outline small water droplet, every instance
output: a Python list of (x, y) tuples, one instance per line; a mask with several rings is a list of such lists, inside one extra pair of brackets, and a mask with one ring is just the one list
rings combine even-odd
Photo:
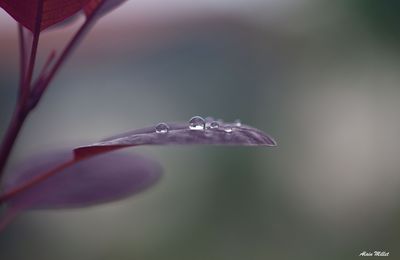
[(243, 125), (242, 124), (240, 120), (238, 119), (237, 118), (234, 122), (235, 126), (239, 127)]
[(159, 123), (155, 128), (156, 133), (160, 134), (164, 134), (168, 133), (169, 129), (169, 126), (165, 123)]
[(215, 121), (214, 120), (214, 118), (209, 116), (205, 118), (205, 127), (206, 129), (210, 129), (210, 126), (211, 122)]
[(215, 121), (211, 122), (209, 127), (212, 129), (216, 129), (219, 128), (219, 122)]
[(189, 129), (192, 130), (204, 130), (205, 128), (205, 121), (202, 117), (198, 116), (195, 116), (191, 118), (189, 122)]
[(227, 133), (232, 133), (233, 129), (232, 127), (228, 126), (226, 127), (225, 127), (224, 131)]

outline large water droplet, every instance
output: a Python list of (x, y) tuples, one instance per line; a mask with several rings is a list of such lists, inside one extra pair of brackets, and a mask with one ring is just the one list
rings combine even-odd
[(189, 129), (192, 130), (204, 130), (205, 128), (205, 121), (202, 117), (198, 116), (195, 116), (191, 118), (189, 122)]
[(169, 129), (169, 126), (165, 123), (159, 123), (155, 128), (156, 133), (160, 134), (164, 134), (168, 133)]
[(215, 121), (213, 121), (212, 123), (211, 121), (209, 128), (211, 129), (215, 129), (219, 128), (219, 122)]
[(242, 124), (240, 120), (238, 119), (237, 118), (234, 122), (235, 126), (239, 127), (243, 125)]
[(226, 126), (224, 130), (226, 133), (232, 133), (233, 129), (231, 126)]

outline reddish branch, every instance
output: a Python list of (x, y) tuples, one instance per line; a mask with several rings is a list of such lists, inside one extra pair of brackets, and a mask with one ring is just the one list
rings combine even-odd
[[(97, 14), (105, 2), (105, 0), (98, 4), (96, 9), (89, 15), (76, 33), (67, 45), (53, 66), (48, 74), (46, 74), (47, 68), (44, 69), (38, 79), (32, 87), (32, 78), (35, 67), (35, 62), (39, 39), (42, 16), (43, 0), (41, 0), (38, 5), (37, 14), (30, 57), (28, 67), (27, 65), (24, 33), (21, 25), (19, 26), (20, 48), (20, 70), (21, 75), (20, 83), (19, 98), (12, 118), (0, 148), (0, 181), (1, 181), (7, 161), (20, 131), (28, 115), (37, 105), (47, 88), (53, 78), (72, 51), (90, 28), (95, 21)], [(0, 204), (4, 202), (9, 198), (17, 194), (22, 191), (27, 189), (44, 180), (63, 169), (75, 163), (77, 161), (69, 161), (58, 166), (49, 172), (44, 173), (22, 185), (11, 190), (0, 196)], [(50, 62), (54, 56), (53, 52), (49, 58)]]
[(22, 93), (21, 93), (25, 79), (26, 71), (26, 45), (24, 31), (23, 26), (20, 24), (18, 24), (19, 43), (20, 63), (20, 73), (19, 92), (19, 97), (21, 97)]
[(79, 161), (72, 159), (70, 160), (65, 162), (56, 166), (56, 167), (49, 171), (35, 177), (23, 184), (13, 188), (13, 189), (1, 195), (0, 196), (0, 204), (4, 203), (5, 201), (21, 192), (26, 190), (35, 185), (47, 179), (62, 170), (74, 164)]
[[(29, 112), (27, 109), (27, 101), (30, 93), (30, 84), (32, 77), (34, 69), (37, 50), (40, 32), (40, 27), (42, 19), (43, 0), (38, 2), (36, 13), (37, 11), (37, 18), (35, 23), (35, 27), (34, 34), (29, 62), (28, 71), (25, 79), (25, 68), (26, 64), (21, 64), (21, 69), (20, 73), (21, 77), (20, 88), (20, 96), (18, 101), (8, 129), (7, 130), (5, 137), (0, 149), (0, 180), (2, 175), (7, 161), (11, 152), (13, 146), (18, 135), (27, 116)], [(25, 45), (24, 40), (23, 33), (22, 29), (20, 29), (20, 46)], [(25, 54), (20, 52), (21, 58), (21, 62), (25, 62)], [(20, 51), (24, 51), (25, 47), (20, 47)]]

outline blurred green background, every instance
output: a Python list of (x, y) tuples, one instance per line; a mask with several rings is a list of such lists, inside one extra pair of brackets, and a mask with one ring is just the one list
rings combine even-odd
[[(10, 165), (14, 165), (38, 152), (90, 143), (111, 135), (165, 121), (184, 121), (194, 115), (211, 116), (229, 121), (239, 118), (245, 123), (264, 130), (276, 138), (279, 144), (277, 148), (169, 147), (144, 147), (125, 150), (143, 153), (159, 160), (166, 171), (157, 185), (127, 200), (85, 209), (29, 212), (22, 215), (0, 235), (0, 260), (39, 259), (43, 260), (170, 259), (176, 260), (295, 259), (355, 259), (361, 252), (390, 251), (389, 259), (400, 259), (400, 144), (398, 136), (400, 125), (398, 113), (400, 109), (400, 2), (363, 0), (340, 1), (274, 0), (210, 0), (197, 3), (180, 0), (131, 0), (101, 20), (82, 43), (59, 73), (37, 109), (27, 121), (13, 152)], [(18, 51), (16, 25), (5, 12), (0, 11), (0, 135), (4, 134), (15, 102), (18, 79)], [(54, 48), (59, 49), (78, 26), (81, 19), (73, 25), (42, 33), (39, 64), (43, 64), (45, 56)]]

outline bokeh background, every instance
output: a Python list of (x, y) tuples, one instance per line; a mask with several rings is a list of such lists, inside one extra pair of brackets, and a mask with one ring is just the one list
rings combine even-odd
[[(125, 150), (142, 153), (159, 160), (164, 168), (163, 178), (154, 187), (123, 201), (85, 209), (29, 212), (22, 215), (0, 235), (0, 260), (39, 259), (43, 260), (170, 259), (176, 260), (293, 259), (355, 259), (362, 251), (390, 251), (389, 258), (400, 259), (400, 144), (399, 140), (400, 82), (400, 1), (350, 0), (329, 1), (297, 0), (218, 0), (196, 1), (174, 0), (131, 0), (99, 21), (59, 73), (39, 106), (27, 121), (13, 152), (10, 165), (15, 165), (34, 154), (58, 148), (85, 144), (128, 130), (156, 124), (161, 121), (183, 121), (194, 115), (211, 116), (229, 121), (239, 118), (245, 123), (264, 130), (276, 138), (279, 144), (277, 148), (229, 148), (205, 146), (175, 147), (144, 147)], [(18, 52), (16, 24), (2, 9), (0, 15), (0, 135), (4, 134), (15, 102), (18, 79)], [(52, 49), (60, 49), (82, 20), (71, 25), (42, 33), (39, 65)]]

